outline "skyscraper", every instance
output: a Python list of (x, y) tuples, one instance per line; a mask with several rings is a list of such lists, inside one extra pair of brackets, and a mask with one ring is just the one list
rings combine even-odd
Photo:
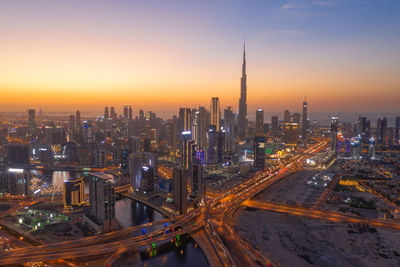
[(86, 143), (92, 143), (94, 141), (93, 134), (92, 121), (90, 120), (86, 121), (83, 121), (83, 141)]
[(209, 127), (209, 121), (208, 116), (209, 116), (208, 112), (205, 107), (199, 107), (197, 119), (198, 120), (197, 124), (198, 128), (198, 136), (197, 134), (198, 139), (196, 140), (198, 148), (199, 149), (205, 149), (207, 146), (207, 135)]
[(191, 136), (189, 131), (188, 133), (186, 133), (182, 134), (181, 147), (181, 153), (180, 151), (181, 159), (181, 166), (186, 170), (190, 170), (192, 166), (192, 160), (195, 154), (195, 141), (191, 139)]
[(187, 171), (180, 167), (175, 167), (173, 170), (173, 197), (174, 203), (178, 212), (181, 214), (185, 214), (187, 210)]
[(223, 126), (225, 133), (225, 149), (224, 149), (226, 153), (231, 153), (233, 152), (234, 138), (234, 115), (232, 107), (227, 107), (224, 111), (224, 128)]
[(112, 107), (110, 109), (110, 115), (113, 120), (117, 119), (117, 115), (115, 111), (115, 109), (116, 108)]
[(239, 104), (238, 127), (238, 137), (243, 140), (246, 136), (247, 122), (247, 85), (246, 64), (246, 60), (245, 47), (244, 45), (242, 69), (241, 86)]
[(308, 124), (307, 108), (307, 104), (306, 97), (303, 102), (303, 106), (302, 121), (302, 136), (303, 144), (306, 145), (307, 143), (307, 134)]
[(79, 129), (81, 125), (81, 119), (80, 112), (78, 109), (76, 112), (76, 117), (75, 115), (76, 121), (76, 127)]
[(133, 118), (133, 114), (132, 105), (129, 105), (128, 118), (130, 120), (134, 119)]
[(395, 144), (399, 144), (399, 138), (400, 132), (399, 134), (400, 128), (400, 117), (396, 117), (395, 122)]
[(197, 201), (201, 203), (204, 202), (205, 194), (205, 189), (206, 187), (203, 175), (203, 168), (200, 161), (197, 159), (195, 159), (193, 165), (191, 179), (191, 184), (192, 196), (194, 196), (197, 200)]
[(179, 115), (179, 134), (183, 133), (181, 132), (191, 131), (191, 109), (189, 108), (180, 108)]
[(261, 109), (257, 109), (256, 114), (256, 127), (255, 132), (256, 136), (260, 137), (264, 135), (263, 131), (264, 127), (264, 111)]
[(284, 117), (283, 122), (286, 123), (291, 122), (290, 115), (290, 111), (288, 110), (284, 110)]
[(33, 109), (29, 109), (28, 112), (28, 116), (29, 130), (31, 134), (33, 134), (35, 130), (36, 125), (35, 124), (35, 110)]
[(338, 130), (338, 117), (332, 117), (331, 120), (331, 148), (335, 155), (337, 154), (337, 146), (338, 142), (337, 138)]
[(124, 119), (127, 120), (128, 118), (128, 107), (125, 103), (124, 107), (123, 112)]
[(140, 190), (144, 191), (145, 192), (149, 192), (154, 190), (154, 168), (150, 166), (142, 166), (141, 171), (141, 177), (142, 175), (140, 182)]
[(271, 119), (271, 135), (273, 136), (277, 136), (278, 134), (278, 117), (276, 116), (272, 116)]
[(75, 129), (75, 117), (74, 115), (70, 115), (69, 118), (69, 126), (70, 132), (73, 132)]
[(107, 177), (105, 177), (103, 173), (89, 173), (89, 196), (90, 204), (89, 213), (91, 220), (92, 226), (94, 223), (98, 225), (95, 229), (102, 229), (102, 231), (107, 232), (111, 231), (115, 223), (115, 207), (114, 190), (114, 186), (111, 182), (107, 181)]
[(214, 97), (211, 99), (210, 112), (210, 125), (216, 126), (215, 127), (216, 131), (219, 132), (220, 130), (220, 115), (221, 117), (220, 108), (220, 104), (219, 99), (218, 97)]
[(108, 107), (105, 107), (104, 115), (104, 119), (108, 119), (109, 117), (109, 111)]
[(174, 155), (177, 155), (178, 149), (178, 129), (179, 121), (177, 117), (178, 116), (173, 116), (171, 123), (170, 132), (170, 153)]
[(0, 193), (9, 193), (12, 195), (23, 195), (27, 196), (31, 193), (29, 190), (30, 176), (28, 171), (24, 171), (23, 169), (17, 169), (9, 168), (8, 172), (1, 173), (0, 176)]
[(253, 164), (255, 168), (263, 169), (265, 165), (265, 148), (266, 138), (261, 136), (255, 136), (254, 139), (254, 164)]
[(385, 117), (382, 119), (379, 118), (377, 121), (377, 143), (379, 144), (383, 144), (383, 145), (387, 144), (387, 135), (388, 131), (387, 124), (387, 118)]
[(371, 121), (366, 119), (368, 118), (359, 116), (358, 127), (359, 134), (361, 135), (361, 143), (364, 145), (368, 144), (371, 136), (371, 131), (370, 122)]
[(130, 183), (133, 190), (139, 189), (140, 185), (140, 181), (142, 176), (141, 169), (143, 165), (142, 164), (142, 157), (141, 153), (136, 152), (138, 153), (133, 153), (129, 155), (129, 165)]
[(299, 134), (298, 123), (292, 122), (285, 122), (284, 125), (284, 139), (285, 145), (297, 145), (298, 143)]
[(8, 165), (9, 166), (22, 167), (27, 165), (30, 164), (29, 152), (29, 148), (27, 145), (13, 144), (8, 144), (6, 147), (6, 154), (7, 152), (6, 161)]

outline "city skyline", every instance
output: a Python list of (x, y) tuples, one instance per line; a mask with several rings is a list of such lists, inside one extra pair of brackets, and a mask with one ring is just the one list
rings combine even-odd
[(400, 234), (400, 115), (399, 109), (400, 67), (400, 0), (391, 0), (229, 0), (215, 1), (159, 0), (137, 1), (127, 0), (99, 1), (3, 0), (0, 7), (0, 266), (199, 266), (203, 267), (248, 266), (396, 266), (400, 264), (398, 245)]
[[(267, 112), (279, 112), (284, 109), (300, 110), (304, 95), (311, 104), (309, 113), (325, 111), (338, 112), (396, 112), (400, 79), (396, 72), (400, 62), (397, 48), (400, 43), (397, 12), (400, 4), (388, 0), (384, 3), (331, 1), (292, 1), (241, 3), (218, 3), (214, 5), (202, 4), (172, 2), (169, 6), (156, 1), (152, 4), (124, 3), (111, 4), (104, 2), (96, 4), (74, 2), (59, 4), (43, 1), (44, 6), (27, 2), (18, 4), (3, 1), (0, 31), (3, 35), (0, 70), (3, 74), (0, 80), (0, 89), (2, 94), (0, 111), (23, 111), (29, 108), (58, 111), (84, 110), (101, 113), (105, 106), (115, 106), (118, 111), (124, 104), (132, 103), (135, 114), (139, 108), (152, 111), (176, 113), (179, 106), (208, 106), (211, 97), (218, 96), (222, 107), (233, 106), (237, 112), (240, 86), (241, 51), (244, 39), (246, 40), (248, 117), (253, 117), (257, 107)], [(320, 25), (312, 25), (318, 20)]]

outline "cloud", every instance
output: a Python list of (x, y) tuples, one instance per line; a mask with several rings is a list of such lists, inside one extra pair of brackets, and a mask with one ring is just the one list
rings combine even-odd
[(290, 10), (305, 8), (309, 8), (313, 6), (323, 6), (327, 7), (330, 6), (334, 6), (338, 4), (337, 1), (338, 0), (312, 0), (314, 1), (305, 2), (297, 1), (292, 1), (287, 3), (282, 6), (281, 5), (281, 9), (285, 9)]
[(297, 5), (292, 2), (290, 2), (286, 4), (281, 7), (283, 9), (296, 9), (301, 7)]

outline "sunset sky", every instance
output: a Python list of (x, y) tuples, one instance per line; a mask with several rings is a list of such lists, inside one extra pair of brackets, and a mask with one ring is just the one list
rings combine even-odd
[(77, 109), (101, 112), (105, 105), (114, 105), (120, 113), (124, 104), (132, 104), (136, 113), (138, 108), (156, 111), (175, 111), (181, 106), (194, 107), (200, 105), (208, 107), (211, 97), (219, 96), (222, 107), (233, 106), (237, 109), (239, 95), (243, 41), (246, 39), (248, 79), (248, 112), (253, 114), (258, 106), (271, 113), (285, 109), (300, 110), (303, 97), (307, 96), (311, 111), (399, 111), (400, 97), (400, 1), (334, 0), (298, 1), (267, 0), (175, 1), (76, 1), (2, 0), (0, 4), (0, 111), (23, 111), (31, 107), (48, 111), (72, 111)]

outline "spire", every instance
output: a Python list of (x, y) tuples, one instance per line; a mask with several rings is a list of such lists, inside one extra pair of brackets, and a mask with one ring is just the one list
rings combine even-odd
[(243, 58), (245, 61), (245, 42), (244, 40), (243, 53)]
[(246, 55), (245, 46), (245, 42), (244, 40), (243, 51), (243, 56), (242, 71), (242, 76), (243, 78), (246, 74)]

